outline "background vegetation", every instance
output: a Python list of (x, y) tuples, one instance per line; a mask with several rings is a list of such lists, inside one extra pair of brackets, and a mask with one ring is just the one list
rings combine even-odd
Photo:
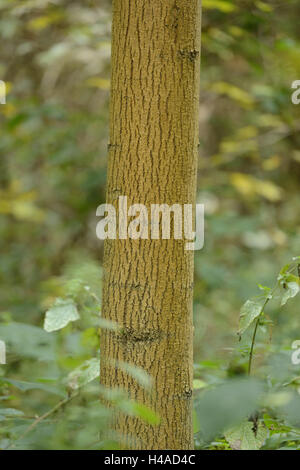
[[(100, 434), (111, 414), (99, 401), (100, 390), (97, 379), (99, 372), (99, 329), (109, 327), (101, 319), (101, 271), (102, 243), (95, 238), (96, 207), (104, 202), (107, 158), (111, 1), (67, 0), (0, 0), (0, 78), (8, 83), (7, 105), (0, 105), (0, 237), (1, 241), (0, 286), (0, 339), (7, 341), (8, 364), (0, 367), (0, 449), (96, 449), (117, 447), (118, 435), (106, 442)], [(300, 367), (291, 363), (292, 342), (300, 338), (298, 301), (299, 279), (297, 260), (277, 278), (279, 270), (300, 253), (300, 214), (299, 195), (300, 161), (299, 107), (291, 103), (291, 83), (300, 77), (299, 1), (295, 0), (249, 1), (203, 0), (202, 73), (198, 200), (206, 205), (206, 247), (197, 253), (194, 307), (195, 337), (195, 440), (197, 448), (224, 449), (300, 449)], [(109, 398), (125, 412), (137, 414), (154, 425), (160, 417), (136, 403), (129, 403), (121, 392), (112, 392)], [(246, 378), (255, 321), (258, 325), (251, 375)], [(142, 371), (129, 369), (146, 387), (152, 384)], [(279, 285), (269, 300), (270, 291), (261, 286), (272, 286)], [(252, 298), (243, 310), (239, 328), (240, 306)], [(240, 341), (237, 332), (250, 325)], [(269, 303), (262, 313), (262, 304)]]

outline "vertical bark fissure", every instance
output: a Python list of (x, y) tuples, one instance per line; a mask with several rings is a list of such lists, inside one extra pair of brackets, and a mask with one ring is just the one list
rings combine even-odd
[[(112, 81), (107, 201), (117, 207), (118, 195), (128, 196), (128, 206), (135, 203), (144, 204), (150, 212), (151, 204), (195, 204), (198, 145), (198, 118), (200, 62), (200, 0), (113, 0), (112, 58)], [(104, 265), (103, 316), (119, 325), (121, 333), (103, 330), (101, 340), (101, 383), (108, 387), (122, 387), (133, 398), (155, 410), (162, 420), (158, 426), (151, 426), (138, 418), (121, 415), (116, 416), (114, 428), (126, 437), (128, 447), (139, 449), (189, 449), (193, 447), (192, 410), (192, 343), (193, 252), (186, 251), (182, 240), (150, 240), (109, 240), (105, 241)], [(113, 370), (117, 361), (127, 362), (144, 369), (153, 377), (153, 389), (148, 392), (121, 369)]]

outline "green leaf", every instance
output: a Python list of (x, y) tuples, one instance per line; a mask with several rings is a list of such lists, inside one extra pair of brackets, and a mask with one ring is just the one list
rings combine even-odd
[(64, 397), (66, 395), (61, 390), (56, 387), (49, 385), (41, 383), (34, 383), (6, 378), (4, 378), (0, 377), (0, 382), (6, 383), (11, 385), (24, 392), (26, 392), (32, 390), (40, 390), (60, 396)]
[(255, 319), (259, 317), (260, 314), (262, 309), (262, 305), (260, 303), (248, 300), (242, 307), (240, 314), (239, 329), (239, 335), (242, 335), (251, 325)]
[(95, 379), (100, 376), (100, 361), (97, 357), (84, 362), (83, 364), (71, 372), (68, 376), (67, 381), (68, 385), (71, 389), (76, 390), (84, 386)]
[(130, 375), (138, 382), (140, 383), (140, 385), (146, 388), (150, 388), (152, 384), (152, 382), (151, 378), (142, 368), (135, 366), (131, 364), (120, 361), (119, 362), (118, 360), (116, 365), (122, 369)]
[(285, 292), (282, 298), (281, 305), (282, 306), (284, 306), (287, 302), (289, 299), (293, 298), (299, 293), (300, 289), (300, 287), (298, 283), (296, 282), (290, 282), (288, 283), (287, 283)]
[(271, 289), (270, 287), (261, 285), (262, 284), (258, 284), (259, 289), (265, 292), (266, 296), (267, 295), (270, 293)]
[(45, 331), (50, 332), (59, 330), (63, 328), (71, 322), (79, 319), (80, 317), (77, 310), (76, 304), (70, 299), (64, 300), (60, 298), (57, 298), (54, 304), (46, 313), (45, 321), (44, 326)]
[(237, 426), (225, 432), (225, 437), (228, 442), (233, 450), (259, 450), (263, 445), (268, 436), (268, 431), (263, 423), (259, 423), (255, 432), (253, 429), (254, 423), (249, 421), (245, 421), (238, 426)]
[(53, 336), (49, 335), (42, 329), (35, 326), (14, 322), (6, 325), (0, 325), (0, 338), (7, 343), (6, 344), (8, 353), (13, 353), (22, 358), (27, 357), (36, 359), (42, 361), (52, 361), (55, 357), (54, 350), (55, 340)]
[(258, 8), (262, 11), (267, 13), (271, 13), (273, 11), (274, 7), (262, 1), (259, 1), (259, 0), (255, 2), (255, 6)]
[(146, 422), (152, 425), (158, 425), (160, 422), (160, 417), (152, 410), (146, 406), (140, 403), (134, 403), (133, 406), (133, 410), (137, 416), (141, 418)]
[(298, 393), (294, 393), (296, 394), (290, 395), (287, 399), (285, 403), (283, 401), (282, 405), (279, 410), (280, 416), (281, 414), (284, 419), (285, 424), (289, 424), (294, 426), (298, 428), (300, 427), (300, 398)]
[(224, 13), (228, 13), (233, 11), (237, 9), (237, 7), (233, 4), (227, 1), (223, 0), (203, 0), (202, 3), (203, 9), (215, 9), (220, 11)]
[(0, 408), (0, 414), (1, 416), (10, 417), (20, 417), (24, 415), (25, 414), (21, 411), (16, 409), (10, 408)]
[(282, 276), (286, 274), (290, 268), (291, 264), (289, 263), (285, 265), (284, 265), (282, 269), (280, 271), (280, 275)]
[(197, 390), (200, 389), (207, 387), (208, 385), (207, 383), (199, 379), (194, 379), (193, 382), (193, 389)]
[(195, 398), (195, 407), (202, 437), (202, 439), (208, 442), (225, 430), (230, 428), (238, 424), (244, 420), (255, 411), (260, 401), (264, 391), (262, 383), (254, 379), (242, 378), (244, 379), (235, 379), (229, 380), (213, 389), (208, 390), (200, 394), (199, 398)]
[(107, 329), (113, 331), (117, 331), (119, 328), (118, 324), (110, 320), (100, 317), (99, 316), (97, 323), (102, 329)]

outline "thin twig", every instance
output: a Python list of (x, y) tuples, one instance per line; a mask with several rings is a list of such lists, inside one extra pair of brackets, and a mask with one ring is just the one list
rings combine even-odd
[(43, 415), (39, 417), (27, 428), (25, 432), (6, 448), (5, 450), (7, 450), (13, 447), (14, 447), (15, 443), (27, 436), (35, 427), (50, 416), (56, 412), (62, 407), (68, 403), (74, 398), (79, 395), (78, 394), (78, 393), (71, 395), (60, 402), (47, 412), (43, 414)]

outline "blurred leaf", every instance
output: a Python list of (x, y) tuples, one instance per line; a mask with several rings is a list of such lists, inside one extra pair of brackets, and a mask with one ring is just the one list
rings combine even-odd
[(32, 390), (40, 390), (60, 396), (64, 397), (66, 395), (57, 387), (56, 387), (41, 383), (36, 383), (21, 381), (3, 377), (0, 377), (0, 382), (3, 382), (11, 385), (22, 391), (26, 392)]
[(255, 2), (255, 6), (261, 10), (261, 11), (269, 13), (273, 11), (273, 7), (269, 4), (265, 2), (258, 0), (256, 1)]
[(160, 417), (152, 410), (146, 406), (142, 404), (138, 403), (134, 403), (133, 406), (133, 410), (135, 414), (141, 418), (146, 422), (152, 425), (158, 425), (160, 422)]
[(110, 87), (110, 80), (98, 77), (92, 77), (87, 80), (86, 83), (89, 87), (100, 88), (98, 89), (108, 90)]
[(54, 304), (46, 313), (45, 319), (44, 326), (45, 331), (49, 332), (56, 331), (63, 328), (71, 322), (76, 321), (80, 318), (76, 305), (71, 299), (64, 300), (60, 298), (57, 298)]
[(12, 322), (12, 323), (6, 325), (0, 324), (0, 338), (6, 342), (7, 348), (7, 354), (14, 353), (23, 359), (26, 357), (37, 359), (41, 361), (51, 361), (55, 359), (54, 350), (54, 338), (49, 335), (42, 329), (35, 326)]
[(275, 202), (280, 200), (282, 197), (282, 192), (281, 188), (274, 184), (273, 182), (264, 180), (256, 180), (256, 193), (260, 195), (271, 201)]
[(201, 434), (207, 442), (225, 430), (240, 423), (254, 412), (262, 396), (264, 389), (263, 385), (255, 379), (233, 379), (211, 390), (202, 393), (204, 394), (196, 400), (195, 405), (201, 432)]
[(59, 21), (62, 19), (62, 15), (57, 12), (53, 12), (46, 15), (37, 17), (29, 21), (27, 24), (28, 29), (34, 31), (34, 32), (38, 32), (46, 28), (50, 25)]
[(223, 82), (216, 82), (211, 85), (211, 90), (219, 94), (223, 94), (236, 101), (241, 105), (246, 108), (250, 108), (254, 105), (254, 100), (251, 95), (247, 92), (236, 86), (229, 83)]
[(220, 11), (224, 13), (229, 13), (236, 10), (238, 7), (232, 3), (224, 0), (202, 0), (202, 6), (204, 10), (207, 9), (215, 9)]
[(21, 411), (16, 409), (8, 408), (0, 408), (0, 416), (5, 417), (20, 417), (24, 415), (25, 414)]
[(141, 385), (146, 388), (150, 388), (152, 385), (152, 379), (144, 370), (139, 367), (135, 366), (131, 364), (120, 361), (119, 362), (118, 360), (116, 365), (133, 377)]
[(281, 164), (281, 160), (279, 156), (276, 155), (267, 159), (262, 162), (263, 169), (267, 171), (273, 171), (277, 169)]
[(84, 363), (69, 374), (67, 380), (68, 385), (71, 389), (76, 390), (86, 385), (90, 382), (96, 379), (100, 374), (100, 359), (94, 358), (84, 362)]
[(269, 200), (273, 202), (279, 201), (282, 197), (282, 190), (276, 185), (273, 182), (265, 180), (260, 180), (250, 175), (239, 173), (232, 173), (230, 176), (230, 180), (232, 184), (236, 187), (239, 192), (246, 196), (258, 195), (264, 197)]
[(9, 191), (0, 191), (1, 200), (0, 203), (0, 213), (7, 214), (11, 214), (18, 219), (21, 220), (36, 222), (42, 222), (45, 217), (44, 211), (37, 207), (34, 203), (37, 196), (34, 191), (22, 193), (20, 193), (19, 187), (17, 192), (13, 186)]
[(194, 379), (193, 382), (193, 388), (196, 390), (204, 388), (208, 386), (209, 385), (205, 382), (199, 379)]
[(271, 237), (267, 232), (262, 230), (259, 230), (255, 232), (245, 232), (242, 238), (243, 238), (243, 242), (247, 247), (262, 250), (271, 249), (274, 245), (274, 243)]
[(287, 403), (282, 406), (280, 410), (283, 416), (287, 421), (290, 424), (297, 427), (298, 429), (300, 426), (300, 399), (299, 395), (294, 394)]

